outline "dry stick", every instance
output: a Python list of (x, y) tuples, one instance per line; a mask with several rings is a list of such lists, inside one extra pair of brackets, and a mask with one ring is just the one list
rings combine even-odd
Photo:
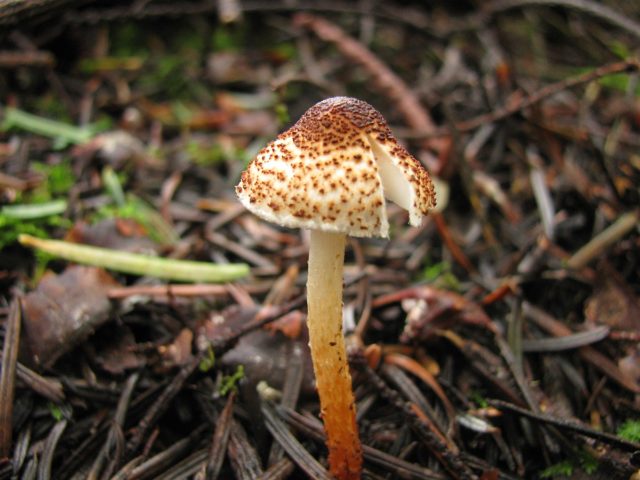
[(18, 350), (20, 338), (21, 316), (21, 298), (18, 294), (12, 302), (6, 326), (2, 356), (2, 361), (0, 377), (0, 458), (5, 458), (10, 456), (12, 444), (12, 421), (15, 387), (15, 380)]
[(30, 183), (25, 180), (19, 178), (8, 175), (4, 173), (0, 172), (0, 187), (10, 188), (17, 190), (22, 191), (28, 188), (29, 184)]
[(640, 342), (640, 331), (613, 331), (608, 333), (611, 340), (620, 341), (636, 342)]
[(209, 458), (205, 466), (205, 474), (204, 478), (208, 479), (217, 479), (222, 466), (227, 448), (231, 427), (230, 429), (233, 412), (233, 407), (236, 395), (233, 391), (228, 398), (225, 406), (217, 421), (209, 453)]
[(438, 213), (434, 213), (432, 216), (438, 232), (442, 240), (456, 261), (471, 275), (475, 274), (477, 271), (475, 267), (454, 240), (446, 224), (444, 217)]
[(593, 238), (568, 259), (567, 263), (567, 267), (571, 269), (580, 269), (586, 266), (592, 260), (602, 254), (605, 249), (623, 237), (639, 224), (640, 220), (640, 210), (633, 212), (628, 212), (619, 217), (614, 223)]
[(578, 424), (562, 419), (530, 411), (504, 401), (495, 399), (496, 400), (489, 399), (488, 403), (495, 408), (503, 410), (507, 410), (532, 419), (567, 430), (589, 437), (628, 451), (640, 451), (640, 443), (629, 441), (615, 435), (595, 430), (585, 425)]
[[(164, 285), (135, 285), (124, 287), (118, 287), (110, 288), (107, 292), (107, 296), (111, 299), (120, 299), (133, 296), (172, 297), (216, 296), (230, 296), (229, 286), (224, 284), (166, 284)], [(248, 293), (255, 294), (260, 294), (265, 292), (269, 287), (265, 285), (243, 285), (243, 287)]]
[(171, 204), (171, 200), (182, 180), (182, 172), (178, 171), (175, 171), (162, 183), (160, 195), (160, 212), (162, 217), (167, 224), (171, 226), (173, 225), (173, 220), (170, 209)]
[[(456, 123), (454, 128), (461, 132), (473, 130), (485, 124), (495, 122), (503, 119), (535, 104), (561, 91), (586, 83), (593, 81), (608, 75), (627, 72), (632, 72), (640, 70), (640, 62), (636, 59), (629, 59), (624, 61), (612, 63), (597, 68), (589, 72), (553, 83), (542, 88), (525, 97), (520, 97), (508, 103), (506, 106), (485, 114), (480, 115), (469, 120)], [(441, 132), (446, 135), (446, 129)], [(430, 133), (428, 129), (425, 133)]]
[(53, 67), (55, 63), (55, 57), (50, 52), (44, 51), (0, 51), (0, 68), (7, 69), (27, 66), (38, 67)]

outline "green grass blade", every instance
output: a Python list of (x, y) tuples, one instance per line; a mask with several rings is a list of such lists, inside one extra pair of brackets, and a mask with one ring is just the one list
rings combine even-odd
[(5, 206), (0, 209), (0, 215), (3, 215), (7, 217), (22, 220), (30, 220), (64, 213), (67, 207), (67, 202), (64, 200), (53, 200), (55, 201), (33, 204), (23, 204), (9, 205)]
[(47, 137), (61, 139), (65, 142), (77, 144), (85, 143), (93, 137), (93, 132), (86, 128), (77, 127), (69, 124), (34, 115), (14, 108), (9, 107), (5, 109), (5, 115), (4, 120), (0, 129), (4, 131), (8, 130), (12, 128), (16, 128)]
[(78, 263), (105, 268), (123, 273), (160, 278), (169, 280), (187, 282), (226, 282), (236, 280), (249, 274), (249, 266), (245, 264), (232, 264), (220, 265), (194, 261), (169, 259), (102, 248), (55, 240), (40, 239), (29, 235), (24, 234), (19, 236), (19, 242), (23, 245), (37, 249), (56, 257)]

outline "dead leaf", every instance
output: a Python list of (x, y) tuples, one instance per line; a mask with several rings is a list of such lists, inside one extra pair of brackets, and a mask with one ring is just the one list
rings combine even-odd
[(640, 331), (640, 303), (638, 298), (617, 272), (602, 265), (597, 268), (601, 271), (598, 277), (599, 282), (592, 296), (587, 300), (585, 308), (585, 316), (588, 321), (600, 325), (606, 325), (616, 329), (635, 331)]
[(120, 285), (106, 272), (99, 268), (73, 265), (69, 267), (61, 274), (47, 273), (43, 277), (34, 291), (26, 295), (24, 302), (24, 322), (25, 344), (29, 351), (27, 362), (46, 367), (52, 366), (58, 358), (86, 339), (92, 332), (107, 320), (111, 309), (111, 304), (107, 295), (109, 290)]

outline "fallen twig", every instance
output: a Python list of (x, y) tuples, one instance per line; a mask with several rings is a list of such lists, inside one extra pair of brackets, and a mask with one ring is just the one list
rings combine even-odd
[(587, 426), (578, 424), (562, 419), (539, 413), (533, 412), (501, 400), (493, 399), (486, 401), (492, 406), (499, 409), (511, 411), (523, 416), (557, 427), (560, 429), (568, 430), (603, 442), (628, 451), (636, 451), (640, 450), (640, 443), (629, 441), (615, 435), (604, 432), (598, 431)]
[(222, 412), (217, 420), (215, 429), (211, 444), (207, 461), (201, 465), (202, 479), (212, 480), (218, 478), (222, 465), (228, 444), (231, 428), (231, 423), (233, 412), (234, 401), (236, 396), (234, 391), (232, 391)]
[(584, 267), (593, 259), (601, 255), (603, 251), (628, 233), (640, 223), (640, 212), (635, 211), (633, 212), (628, 212), (619, 217), (614, 223), (593, 238), (570, 257), (567, 261), (567, 267), (571, 269), (579, 269)]
[[(514, 94), (504, 107), (500, 108), (488, 113), (480, 115), (469, 120), (456, 123), (454, 128), (461, 132), (473, 130), (485, 124), (495, 122), (503, 119), (527, 108), (561, 91), (596, 80), (605, 76), (620, 73), (638, 71), (640, 68), (640, 62), (636, 59), (630, 59), (624, 61), (608, 64), (582, 74), (550, 84), (528, 95), (523, 96), (519, 93)], [(426, 134), (432, 133), (429, 129)], [(445, 129), (441, 133), (446, 134)]]
[(0, 51), (0, 68), (14, 68), (27, 66), (36, 67), (53, 67), (55, 63), (55, 58), (50, 52), (42, 51)]
[[(231, 295), (228, 285), (212, 284), (192, 284), (188, 285), (178, 284), (168, 284), (164, 285), (135, 285), (124, 287), (115, 287), (108, 290), (107, 294), (110, 299), (121, 299), (133, 296), (168, 297), (168, 298), (177, 297), (225, 296)], [(249, 285), (243, 285), (243, 289), (252, 294), (261, 294), (268, 290), (268, 285), (251, 284)]]
[(21, 315), (21, 296), (16, 296), (12, 303), (7, 322), (2, 353), (2, 363), (0, 373), (0, 458), (10, 456), (12, 441), (12, 436), (13, 426), (12, 427), (15, 387), (15, 381), (18, 350), (20, 339)]

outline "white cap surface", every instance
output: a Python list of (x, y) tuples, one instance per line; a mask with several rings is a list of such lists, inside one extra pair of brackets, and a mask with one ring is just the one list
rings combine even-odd
[(427, 172), (419, 161), (409, 154), (395, 139), (381, 114), (366, 102), (347, 97), (333, 97), (320, 102), (309, 109), (296, 124), (259, 152), (243, 173), (235, 192), (246, 208), (263, 219), (283, 226), (337, 232), (360, 237), (388, 237), (388, 223), (385, 204), (385, 196), (408, 211), (410, 224), (419, 225), (422, 218), (436, 203), (433, 185)]

